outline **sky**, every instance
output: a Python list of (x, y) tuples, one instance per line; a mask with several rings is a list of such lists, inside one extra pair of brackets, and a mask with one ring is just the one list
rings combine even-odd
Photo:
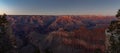
[(0, 0), (0, 14), (7, 13), (5, 14), (14, 15), (115, 15), (117, 11), (120, 7), (120, 0)]

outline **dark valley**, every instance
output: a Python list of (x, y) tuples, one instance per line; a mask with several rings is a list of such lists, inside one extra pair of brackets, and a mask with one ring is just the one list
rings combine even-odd
[(36, 49), (40, 51), (42, 53), (94, 53), (99, 51), (101, 53), (105, 53), (105, 29), (109, 26), (110, 22), (110, 21), (115, 20), (114, 16), (104, 16), (86, 15), (53, 15), (8, 15), (7, 18), (11, 24), (12, 29), (15, 36), (16, 42), (17, 40), (17, 45), (19, 52), (24, 53), (33, 53), (37, 50)]

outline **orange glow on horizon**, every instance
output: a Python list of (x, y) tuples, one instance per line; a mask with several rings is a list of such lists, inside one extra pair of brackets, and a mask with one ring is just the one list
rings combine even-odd
[(4, 14), (5, 13), (7, 12), (4, 10), (0, 10), (0, 15)]

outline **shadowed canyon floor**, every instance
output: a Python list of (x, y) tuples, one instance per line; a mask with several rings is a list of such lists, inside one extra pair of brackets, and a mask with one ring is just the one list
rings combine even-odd
[(105, 16), (83, 15), (75, 15), (77, 16), (71, 15), (61, 15), (56, 16), (48, 15), (10, 15), (6, 17), (11, 23), (12, 28), (17, 41), (17, 46), (19, 47), (19, 51), (22, 53), (34, 53), (36, 50), (37, 49), (42, 53), (52, 52), (53, 53), (94, 53), (98, 51), (102, 53), (106, 52), (105, 51), (105, 30), (108, 26), (110, 22), (110, 21), (115, 20), (114, 16)]

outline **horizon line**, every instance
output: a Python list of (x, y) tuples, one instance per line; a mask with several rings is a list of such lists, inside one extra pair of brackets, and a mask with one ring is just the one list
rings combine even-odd
[[(22, 16), (27, 15), (37, 15), (50, 16), (116, 16), (114, 15), (101, 15), (89, 14), (8, 14), (4, 13), (7, 15), (24, 15)], [(4, 14), (0, 14), (1, 15), (5, 14), (3, 13)]]

